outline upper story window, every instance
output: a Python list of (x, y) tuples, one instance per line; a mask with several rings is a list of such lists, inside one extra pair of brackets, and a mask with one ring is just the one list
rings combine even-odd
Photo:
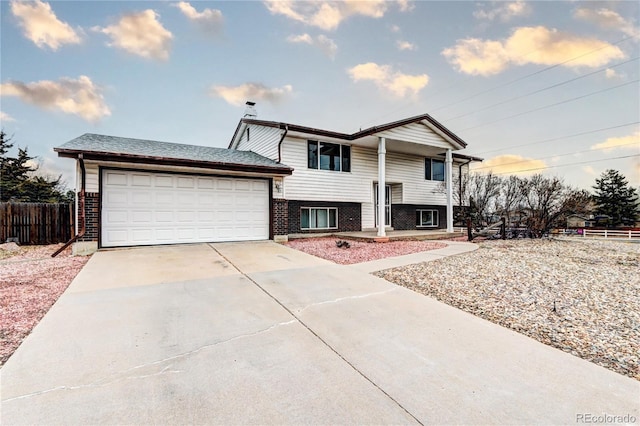
[(351, 157), (350, 154), (350, 146), (346, 145), (315, 141), (308, 141), (308, 168), (337, 171), (350, 172)]
[(425, 180), (445, 181), (445, 161), (441, 160), (426, 158), (425, 161)]

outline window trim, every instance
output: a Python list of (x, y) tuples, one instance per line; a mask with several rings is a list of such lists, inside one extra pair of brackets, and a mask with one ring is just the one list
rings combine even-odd
[[(300, 230), (327, 230), (338, 229), (339, 226), (338, 221), (338, 207), (300, 207)], [(310, 227), (302, 227), (302, 210), (309, 210), (309, 217), (311, 217), (311, 210), (327, 210), (327, 227), (320, 228), (316, 227), (314, 228)], [(329, 214), (329, 210), (335, 210), (335, 227), (330, 226)]]
[[(437, 228), (439, 225), (439, 211), (436, 209), (418, 209), (417, 208), (416, 213), (420, 215), (420, 224), (416, 223), (416, 227), (419, 228)], [(422, 225), (422, 213), (424, 213), (425, 212), (431, 212), (432, 214), (432, 222), (436, 222), (434, 224), (430, 225)], [(433, 221), (434, 215), (435, 213), (435, 221)]]
[[(352, 159), (352, 152), (351, 145), (348, 145), (331, 142), (325, 142), (318, 140), (307, 140), (307, 168), (313, 170), (320, 170), (332, 172), (347, 173), (351, 173)], [(338, 163), (339, 169), (337, 170), (324, 169), (320, 168), (321, 157), (320, 148), (320, 144), (325, 144), (338, 145), (340, 153)], [(309, 148), (311, 143), (315, 144), (316, 150), (316, 167), (309, 167)], [(349, 167), (348, 171), (343, 170), (344, 160), (343, 147), (349, 147), (349, 162), (348, 160)]]
[[(446, 163), (444, 160), (426, 157), (424, 164), (424, 174), (425, 180), (431, 181), (442, 182), (446, 182)], [(433, 178), (433, 168), (434, 170), (433, 163), (435, 162), (443, 164), (443, 173), (442, 180)], [(431, 176), (427, 177), (427, 162), (429, 162), (429, 169), (430, 175)]]

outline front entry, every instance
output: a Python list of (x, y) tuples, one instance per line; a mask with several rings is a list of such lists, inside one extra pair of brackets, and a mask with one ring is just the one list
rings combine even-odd
[[(386, 184), (385, 189), (385, 226), (391, 226), (391, 186)], [(375, 224), (377, 228), (379, 222), (378, 215), (379, 198), (378, 195), (378, 184), (374, 184), (375, 204)]]

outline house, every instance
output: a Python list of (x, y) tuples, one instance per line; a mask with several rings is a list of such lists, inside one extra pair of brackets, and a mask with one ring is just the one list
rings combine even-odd
[(584, 216), (575, 214), (572, 214), (566, 217), (566, 228), (576, 228), (593, 227), (594, 219), (593, 217), (589, 218)]
[(85, 134), (54, 149), (59, 156), (75, 159), (77, 164), (78, 222), (76, 252), (91, 251), (101, 247), (273, 239), (282, 242), (291, 234), (350, 231), (377, 229), (377, 236), (384, 237), (388, 229), (445, 229), (453, 231), (453, 184), (459, 175), (468, 172), (469, 163), (482, 159), (453, 153), (466, 147), (466, 143), (427, 114), (377, 126), (349, 134), (280, 122), (257, 120), (254, 103), (247, 103), (247, 111), (238, 124), (227, 149), (90, 134)]

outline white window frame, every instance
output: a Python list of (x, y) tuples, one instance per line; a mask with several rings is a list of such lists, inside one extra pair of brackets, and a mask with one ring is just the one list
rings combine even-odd
[[(338, 229), (338, 208), (334, 207), (301, 207), (300, 212), (300, 230), (321, 230)], [(314, 210), (327, 210), (327, 227), (302, 227), (302, 210), (309, 210), (309, 226), (311, 223), (311, 212)], [(335, 211), (335, 226), (332, 227), (330, 224), (329, 213), (330, 209)]]
[[(438, 210), (434, 209), (419, 209), (415, 211), (420, 215), (420, 223), (415, 225), (418, 228), (431, 228), (438, 227), (439, 225), (439, 214)], [(422, 215), (427, 212), (431, 212), (432, 216), (432, 224), (430, 225), (423, 225), (423, 219)], [(435, 217), (435, 221), (433, 220)]]

